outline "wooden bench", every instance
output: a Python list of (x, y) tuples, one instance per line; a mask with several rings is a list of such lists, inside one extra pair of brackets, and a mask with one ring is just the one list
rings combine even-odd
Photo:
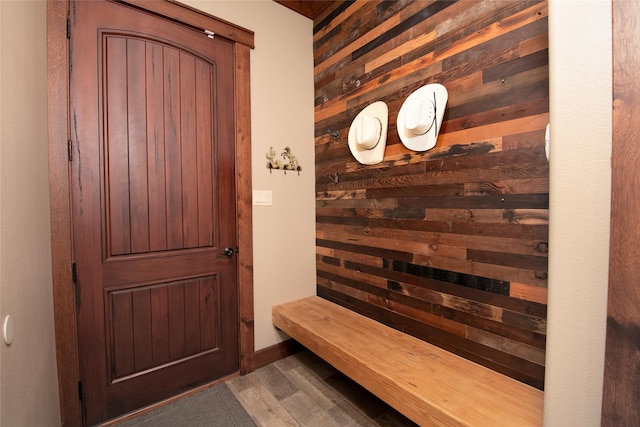
[(485, 427), (512, 426), (542, 426), (543, 392), (537, 389), (375, 321), (317, 296), (272, 307), (272, 320), (274, 325), (416, 423), (428, 426), (480, 426)]

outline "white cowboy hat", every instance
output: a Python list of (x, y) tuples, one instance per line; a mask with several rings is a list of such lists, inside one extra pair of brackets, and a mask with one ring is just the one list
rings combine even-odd
[(437, 83), (433, 83), (421, 87), (409, 95), (400, 108), (397, 119), (397, 130), (402, 143), (409, 149), (415, 151), (425, 151), (434, 147), (441, 127), (446, 105), (448, 98), (448, 93), (446, 89), (443, 85)]
[(354, 119), (350, 127), (348, 137), (348, 144), (352, 154), (357, 161), (363, 164), (370, 165), (379, 163), (383, 160), (386, 143), (388, 123), (388, 106), (382, 101), (377, 101), (364, 108)]

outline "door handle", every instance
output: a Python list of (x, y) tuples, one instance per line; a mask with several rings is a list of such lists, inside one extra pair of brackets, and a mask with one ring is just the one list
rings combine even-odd
[(234, 254), (234, 250), (230, 247), (226, 247), (223, 252), (226, 257), (230, 257)]

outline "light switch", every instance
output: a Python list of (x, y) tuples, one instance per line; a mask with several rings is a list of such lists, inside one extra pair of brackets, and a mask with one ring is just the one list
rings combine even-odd
[(272, 191), (268, 190), (253, 190), (253, 206), (272, 206)]

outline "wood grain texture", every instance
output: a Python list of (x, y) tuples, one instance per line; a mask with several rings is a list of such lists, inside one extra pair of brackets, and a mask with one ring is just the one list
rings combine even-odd
[[(380, 427), (385, 426), (400, 426), (409, 427), (417, 425), (405, 417), (308, 350), (296, 354), (259, 369), (250, 374), (232, 379), (226, 383), (257, 425), (285, 426), (290, 425), (318, 426), (327, 427), (360, 426)], [(294, 392), (280, 401), (276, 397), (280, 389), (278, 382), (287, 383)], [(276, 369), (281, 375), (272, 375)]]
[(234, 79), (236, 83), (234, 96), (236, 109), (235, 114), (236, 119), (235, 136), (235, 169), (237, 196), (237, 234), (238, 238), (237, 261), (238, 269), (237, 276), (239, 291), (239, 313), (240, 323), (239, 327), (240, 363), (240, 371), (242, 375), (254, 370), (254, 355), (255, 351), (254, 334), (254, 303), (253, 280), (253, 238), (252, 215), (252, 190), (251, 155), (252, 151), (251, 136), (251, 100), (250, 77), (250, 47), (245, 45), (236, 44), (234, 49), (235, 71)]
[(254, 369), (260, 369), (272, 363), (285, 358), (302, 350), (303, 346), (294, 340), (290, 339), (286, 340), (269, 347), (256, 351), (254, 359)]
[[(107, 88), (110, 97), (104, 108), (105, 114), (109, 117), (106, 142), (109, 153), (109, 185), (106, 197), (109, 255), (116, 256), (187, 247), (209, 247), (219, 240), (214, 220), (219, 214), (214, 198), (218, 194), (216, 169), (211, 144), (218, 136), (209, 118), (220, 113), (213, 111), (212, 106), (216, 104), (211, 78), (216, 75), (215, 65), (157, 42), (106, 36)], [(163, 120), (157, 113), (163, 106), (168, 120), (164, 133), (155, 131), (153, 118)], [(186, 104), (179, 109), (172, 107), (179, 104), (178, 99)], [(176, 148), (171, 144), (175, 137), (180, 142)], [(119, 159), (128, 159), (124, 164)]]
[(412, 420), (420, 425), (439, 426), (514, 426), (537, 426), (542, 425), (543, 393), (535, 388), (375, 321), (322, 298), (315, 296), (274, 307), (272, 319), (275, 325)]
[[(51, 208), (53, 287), (61, 419), (65, 426), (82, 426), (81, 403), (78, 398), (78, 384), (79, 378), (76, 317), (76, 293), (73, 285), (71, 269), (72, 262), (69, 179), (69, 162), (66, 143), (69, 138), (71, 121), (67, 108), (60, 108), (69, 104), (69, 70), (67, 28), (67, 2), (47, 1), (47, 45), (48, 69), (49, 151)], [(244, 249), (238, 255), (241, 330), (239, 336), (241, 354), (240, 369), (246, 373), (252, 369), (254, 349), (253, 324), (253, 297), (251, 207), (251, 161), (249, 62), (250, 49), (253, 45), (253, 33), (175, 2), (149, 2), (127, 1), (153, 13), (164, 13), (191, 26), (213, 29), (221, 37), (238, 41), (235, 45), (236, 83), (233, 87), (236, 110), (230, 113), (235, 119), (235, 135), (225, 135), (229, 138), (235, 138), (238, 151), (235, 161), (238, 195), (238, 235)], [(149, 117), (163, 113), (161, 100), (152, 97), (163, 92), (152, 88), (155, 83), (162, 85), (162, 81), (149, 80), (146, 93)], [(167, 295), (152, 292), (151, 299), (152, 311), (168, 313)], [(166, 235), (154, 234), (149, 240), (150, 250), (158, 250), (166, 241)], [(157, 213), (164, 210), (164, 196), (150, 199), (149, 209)], [(169, 349), (165, 348), (166, 338), (154, 343), (153, 354), (168, 354)], [(156, 157), (157, 163), (149, 159), (148, 164), (164, 164), (164, 159)], [(150, 228), (159, 233), (162, 227), (150, 223)], [(160, 315), (152, 321), (165, 322)], [(150, 174), (165, 173), (149, 169)], [(149, 152), (158, 153), (158, 149), (151, 147)], [(153, 53), (148, 51), (148, 61)], [(153, 360), (156, 365), (163, 360)], [(162, 223), (167, 219), (157, 218)]]
[[(549, 170), (544, 151), (544, 130), (549, 120), (547, 16), (547, 1), (405, 2), (370, 1), (366, 2), (335, 2), (314, 20), (317, 294), (538, 388), (544, 387), (544, 357), (546, 326), (549, 188)], [(444, 83), (450, 93), (440, 134), (435, 147), (427, 152), (413, 152), (405, 148), (398, 136), (396, 122), (401, 104), (413, 90), (432, 82)], [(384, 162), (365, 167), (353, 159), (346, 140), (352, 120), (365, 106), (380, 99), (389, 106), (389, 123)]]
[(59, 106), (67, 106), (69, 102), (68, 85), (68, 69), (67, 30), (66, 23), (68, 3), (54, 0), (47, 0), (47, 60), (48, 82), (48, 136), (49, 158), (49, 182), (51, 217), (51, 245), (55, 332), (56, 336), (56, 352), (61, 423), (69, 427), (77, 427), (82, 425), (81, 403), (77, 397), (78, 383), (79, 379), (76, 316), (76, 295), (72, 279), (71, 223), (68, 156), (65, 144), (69, 137), (67, 109)]
[(640, 189), (640, 172), (637, 167), (640, 151), (637, 143), (640, 137), (637, 124), (640, 120), (640, 83), (635, 72), (640, 66), (640, 56), (636, 47), (640, 44), (640, 5), (636, 2), (613, 2), (613, 124), (612, 157), (611, 230), (607, 330), (603, 398), (602, 426), (640, 425), (640, 407), (638, 403), (640, 388), (638, 380), (640, 372), (640, 288), (636, 278), (640, 273), (638, 240), (640, 236), (640, 224), (637, 213), (640, 208), (640, 200), (637, 196)]
[[(114, 379), (134, 373), (157, 368), (163, 365), (200, 352), (213, 350), (220, 345), (218, 333), (213, 325), (219, 321), (220, 311), (219, 303), (220, 299), (216, 276), (197, 279), (109, 292), (110, 320), (106, 326), (111, 341), (108, 346), (113, 359)], [(172, 299), (164, 299), (165, 304), (154, 304), (154, 295), (172, 295)]]
[(313, 19), (320, 14), (323, 10), (329, 6), (330, 1), (324, 1), (316, 0), (312, 1), (304, 0), (275, 0), (276, 2), (281, 4), (292, 10), (305, 16), (308, 18)]

